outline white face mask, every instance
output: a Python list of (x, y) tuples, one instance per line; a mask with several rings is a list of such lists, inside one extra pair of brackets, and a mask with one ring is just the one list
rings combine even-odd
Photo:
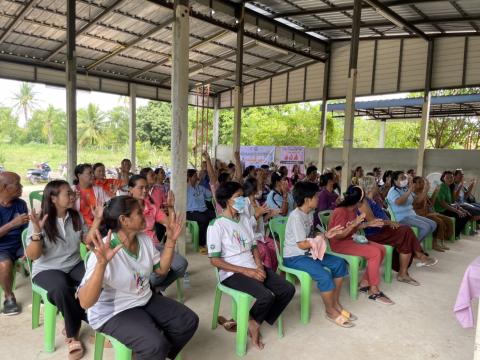
[(408, 185), (408, 179), (407, 179), (400, 181), (400, 187), (407, 187)]

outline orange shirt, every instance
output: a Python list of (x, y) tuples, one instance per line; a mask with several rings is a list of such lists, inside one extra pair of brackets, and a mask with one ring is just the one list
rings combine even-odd
[(96, 199), (93, 187), (85, 189), (78, 188), (80, 192), (80, 211), (83, 217), (85, 222), (89, 227), (92, 225), (94, 218), (93, 210), (95, 209), (96, 205)]
[(95, 185), (103, 188), (103, 189), (110, 197), (114, 197), (116, 194), (116, 190), (122, 186), (123, 185), (122, 180), (116, 179), (98, 179), (100, 180), (95, 180)]

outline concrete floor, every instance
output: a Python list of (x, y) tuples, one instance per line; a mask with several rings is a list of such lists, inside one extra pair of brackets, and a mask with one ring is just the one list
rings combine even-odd
[[(474, 329), (461, 329), (454, 316), (452, 311), (459, 285), (468, 264), (480, 254), (480, 237), (464, 237), (451, 246), (451, 251), (444, 253), (432, 252), (441, 261), (433, 268), (411, 268), (411, 275), (422, 283), (421, 287), (414, 287), (395, 281), (390, 285), (383, 285), (382, 289), (397, 303), (392, 307), (368, 302), (364, 296), (355, 301), (348, 299), (348, 279), (342, 292), (343, 304), (360, 318), (353, 329), (343, 329), (325, 320), (323, 306), (317, 289), (313, 290), (311, 321), (309, 325), (302, 325), (299, 320), (299, 289), (285, 313), (285, 338), (278, 338), (275, 327), (263, 326), (263, 334), (266, 347), (262, 352), (250, 347), (245, 359), (292, 359), (300, 355), (302, 359), (410, 359), (426, 359), (465, 360), (473, 358)], [(215, 281), (214, 272), (206, 257), (196, 254), (189, 254), (190, 268), (190, 287), (185, 290), (187, 305), (199, 314), (200, 324), (198, 331), (183, 353), (185, 360), (218, 359), (234, 359), (234, 335), (219, 327), (214, 332), (210, 328)], [(43, 336), (42, 327), (31, 331), (31, 297), (29, 279), (19, 277), (16, 295), (24, 310), (19, 316), (0, 317), (0, 359), (66, 359), (66, 349), (61, 334), (63, 326), (61, 318), (57, 317), (56, 351), (51, 354), (42, 352)], [(82, 329), (82, 338), (88, 347), (84, 359), (93, 359), (92, 345), (88, 343), (88, 335), (93, 332), (86, 324)], [(228, 317), (231, 302), (227, 296), (223, 298), (221, 313)], [(105, 359), (114, 359), (113, 350), (105, 349)], [(175, 297), (175, 286), (167, 289), (167, 296)]]

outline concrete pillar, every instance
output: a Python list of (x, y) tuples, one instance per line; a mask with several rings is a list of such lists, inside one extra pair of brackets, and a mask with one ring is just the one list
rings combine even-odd
[(416, 172), (418, 176), (423, 176), (424, 168), (424, 159), (425, 149), (428, 138), (428, 131), (430, 111), (431, 99), (431, 95), (430, 91), (431, 87), (431, 82), (433, 63), (433, 40), (429, 40), (428, 42), (427, 65), (424, 90), (422, 110), (421, 128), (420, 133), (420, 137), (417, 161), (417, 170)]
[(351, 173), (351, 166), (350, 155), (353, 147), (354, 131), (355, 103), (357, 79), (357, 67), (360, 27), (360, 26), (362, 0), (355, 0), (354, 5), (352, 33), (350, 52), (350, 59), (346, 100), (343, 147), (342, 152), (342, 169), (341, 190), (346, 191), (350, 183)]
[(319, 146), (319, 153), (318, 168), (322, 173), (325, 166), (325, 147), (327, 131), (327, 111), (328, 113), (327, 105), (328, 99), (329, 77), (329, 71), (330, 61), (331, 60), (327, 59), (324, 66), (324, 76), (323, 89), (321, 109), (321, 121), (320, 125)]
[[(176, 202), (176, 210), (177, 214), (186, 215), (187, 193), (188, 128), (188, 101), (189, 85), (188, 81), (189, 67), (189, 4), (188, 0), (174, 0), (173, 46), (172, 55), (173, 60), (172, 71), (172, 88), (171, 92), (172, 112), (171, 160), (172, 171), (171, 180), (171, 188), (175, 194)], [(185, 255), (186, 251), (185, 232), (185, 228), (177, 242), (177, 248), (180, 254)]]
[(129, 89), (130, 89), (129, 106), (129, 157), (131, 161), (132, 165), (132, 172), (136, 173), (136, 84), (130, 84)]
[(217, 147), (219, 143), (219, 113), (220, 115), (219, 108), (219, 104), (220, 98), (218, 97), (214, 97), (214, 101), (213, 122), (213, 133), (212, 138), (211, 157), (212, 157), (216, 159), (217, 155)]
[(425, 92), (423, 97), (422, 114), (421, 124), (419, 145), (417, 163), (417, 170), (416, 172), (417, 176), (423, 176), (424, 164), (424, 156), (427, 140), (428, 142), (428, 130), (430, 113), (431, 97), (431, 92)]
[(243, 53), (244, 31), (244, 17), (245, 11), (244, 2), (242, 2), (238, 9), (236, 16), (239, 22), (238, 24), (237, 37), (237, 43), (235, 79), (235, 86), (233, 94), (234, 117), (233, 138), (233, 151), (240, 151), (241, 127), (241, 121), (243, 102), (243, 82), (242, 78), (243, 72)]
[(77, 120), (76, 97), (76, 53), (75, 49), (76, 45), (75, 41), (76, 33), (75, 25), (76, 23), (76, 0), (68, 0), (67, 5), (67, 50), (66, 73), (66, 96), (67, 124), (67, 180), (72, 184), (74, 177), (74, 170), (77, 163)]
[(380, 127), (379, 144), (379, 148), (385, 148), (385, 139), (386, 125), (386, 121), (380, 121)]

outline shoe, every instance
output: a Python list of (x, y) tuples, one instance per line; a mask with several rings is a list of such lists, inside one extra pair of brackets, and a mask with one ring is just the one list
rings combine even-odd
[(434, 257), (428, 257), (427, 260), (418, 262), (416, 264), (417, 267), (424, 267), (424, 266), (428, 267), (436, 265), (438, 263), (438, 259), (437, 259)]
[(8, 316), (11, 315), (15, 315), (19, 313), (19, 309), (15, 298), (12, 297), (7, 299), (4, 302), (3, 310), (3, 314)]

